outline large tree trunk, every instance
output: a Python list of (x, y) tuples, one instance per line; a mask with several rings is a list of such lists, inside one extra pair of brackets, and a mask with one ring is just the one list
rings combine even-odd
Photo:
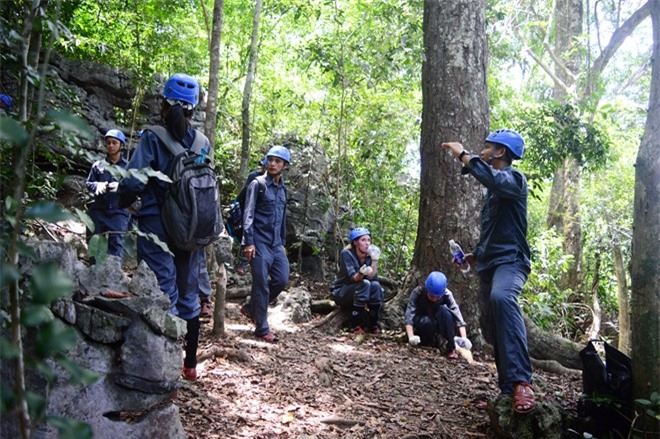
[(250, 108), (252, 89), (256, 73), (256, 69), (258, 56), (258, 33), (259, 23), (263, 0), (256, 0), (253, 22), (248, 69), (243, 95), (241, 117), (242, 131), (242, 137), (239, 174), (237, 183), (237, 187), (241, 187), (240, 184), (245, 181), (248, 173), (250, 145)]
[[(560, 287), (564, 289), (572, 288), (575, 292), (580, 288), (582, 277), (582, 252), (581, 221), (579, 208), (580, 186), (580, 175), (577, 161), (572, 157), (566, 157), (565, 162), (555, 171), (548, 211), (547, 224), (549, 228), (554, 227), (561, 233), (564, 239), (564, 251), (574, 256), (573, 262), (567, 273), (560, 279)], [(555, 83), (552, 96), (559, 102), (570, 100), (573, 96), (569, 95), (569, 91), (574, 91), (576, 75), (580, 72), (580, 51), (575, 49), (578, 38), (582, 33), (582, 23), (583, 9), (582, 0), (557, 0), (555, 4), (555, 52), (558, 59), (563, 61), (563, 65), (559, 64), (555, 65), (555, 73), (562, 83)]]
[(618, 299), (619, 312), (618, 314), (619, 332), (618, 349), (630, 356), (631, 344), (631, 332), (630, 311), (628, 293), (627, 279), (625, 267), (618, 240), (615, 236), (612, 243), (615, 273), (617, 281)]
[(418, 230), (411, 270), (404, 283), (402, 289), (388, 306), (388, 315), (401, 317), (412, 288), (422, 283), (428, 273), (434, 270), (443, 271), (448, 277), (449, 287), (455, 295), (468, 324), (467, 329), (471, 337), (479, 339), (479, 307), (477, 278), (472, 272), (466, 277), (452, 267), (448, 240), (453, 239), (462, 245), (465, 251), (472, 249), (478, 241), (479, 217), (483, 196), (478, 183), (472, 178), (461, 178), (459, 164), (439, 145), (444, 141), (460, 141), (473, 150), (478, 151), (486, 136), (489, 122), (486, 69), (487, 65), (487, 45), (485, 29), (485, 1), (465, 2), (426, 0), (424, 4), (424, 30), (425, 58), (422, 73), (423, 107), (422, 111), (420, 200)]
[(525, 316), (525, 323), (527, 332), (529, 355), (536, 360), (555, 360), (563, 366), (572, 369), (582, 369), (582, 364), (578, 354), (582, 347), (576, 343), (566, 339), (545, 332), (539, 328)]
[(660, 0), (651, 0), (651, 10), (653, 34), (652, 74), (648, 116), (636, 163), (632, 256), (632, 294), (631, 298), (632, 328), (633, 385), (635, 398), (648, 398), (652, 392), (660, 390), (660, 362), (659, 358), (660, 346), (660, 244), (660, 223), (658, 219), (660, 215)]

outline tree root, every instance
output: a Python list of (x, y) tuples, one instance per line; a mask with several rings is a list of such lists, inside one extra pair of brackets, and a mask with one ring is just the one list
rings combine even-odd
[(233, 349), (230, 348), (226, 349), (218, 347), (214, 347), (200, 353), (197, 357), (197, 361), (200, 362), (217, 357), (225, 357), (228, 359), (233, 359), (245, 363), (250, 362), (250, 358), (246, 352), (241, 350)]

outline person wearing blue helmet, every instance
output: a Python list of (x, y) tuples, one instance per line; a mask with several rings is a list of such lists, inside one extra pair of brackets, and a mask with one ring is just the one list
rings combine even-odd
[(476, 267), (480, 280), (480, 291), (487, 304), (486, 314), (488, 323), (486, 337), (493, 345), (498, 375), (498, 382), (502, 394), (513, 396), (513, 411), (520, 413), (527, 413), (533, 410), (536, 404), (534, 393), (531, 387), (532, 369), (529, 356), (525, 324), (518, 300), (531, 269), (530, 250), (526, 237), (527, 227), (527, 204), (528, 190), (525, 175), (511, 166), (513, 159), (522, 159), (524, 151), (524, 140), (518, 132), (508, 129), (500, 129), (489, 134), (479, 155), (470, 154), (459, 142), (442, 143), (442, 147), (449, 150), (464, 166), (463, 173), (469, 173), (488, 189), (481, 213), (481, 224), (479, 241), (474, 252), (466, 254), (466, 258), (471, 265)]
[[(427, 278), (424, 285), (414, 288), (410, 295), (405, 313), (405, 328), (410, 346), (439, 346), (439, 336), (445, 339), (448, 359), (458, 359), (456, 344), (470, 351), (472, 345), (466, 334), (466, 323), (452, 292), (448, 289), (446, 276), (442, 272), (434, 271)], [(457, 327), (460, 336), (455, 336)]]
[(108, 248), (107, 253), (123, 259), (123, 244), (124, 234), (128, 228), (130, 214), (127, 209), (120, 207), (117, 192), (118, 182), (109, 170), (113, 167), (126, 168), (128, 163), (122, 155), (122, 151), (126, 140), (123, 132), (117, 129), (109, 129), (104, 136), (106, 155), (104, 159), (94, 162), (86, 180), (86, 188), (93, 194), (93, 199), (89, 207), (89, 214), (94, 224), (94, 232), (88, 231), (88, 238), (95, 234), (103, 234), (107, 235)]
[[(182, 373), (184, 379), (194, 382), (197, 378), (197, 350), (199, 339), (201, 305), (198, 298), (200, 289), (200, 274), (205, 266), (202, 260), (204, 250), (187, 251), (176, 248), (167, 236), (161, 216), (161, 208), (166, 198), (169, 184), (153, 175), (145, 181), (134, 177), (122, 179), (119, 186), (119, 194), (125, 207), (132, 204), (139, 196), (142, 200), (137, 212), (138, 226), (141, 233), (137, 240), (137, 251), (138, 261), (145, 261), (155, 274), (161, 289), (170, 300), (170, 312), (186, 321), (187, 325), (187, 333), (185, 339), (185, 355)], [(189, 75), (178, 73), (171, 76), (164, 85), (162, 102), (160, 112), (164, 126), (171, 136), (186, 149), (192, 148), (196, 136), (204, 136), (192, 127), (191, 122), (194, 109), (198, 103), (199, 83)], [(166, 146), (152, 130), (144, 129), (139, 144), (132, 155), (127, 168), (135, 171), (145, 169), (166, 174), (174, 158)], [(204, 137), (203, 155), (212, 156), (209, 140)], [(161, 247), (161, 243), (167, 243), (169, 251)], [(149, 235), (157, 237), (160, 243), (154, 241)]]
[(349, 234), (349, 244), (342, 250), (339, 260), (339, 270), (332, 285), (331, 290), (334, 301), (342, 308), (351, 310), (351, 316), (349, 324), (350, 331), (355, 334), (362, 334), (366, 332), (377, 333), (381, 332), (378, 320), (383, 301), (384, 292), (378, 278), (377, 270), (381, 252), (379, 248), (371, 244), (371, 234), (369, 230), (360, 226), (351, 230)]
[(268, 304), (276, 299), (288, 282), (290, 268), (285, 250), (286, 240), (286, 211), (287, 195), (282, 172), (289, 167), (291, 159), (289, 149), (277, 145), (270, 148), (266, 155), (268, 160), (265, 174), (257, 177), (248, 185), (243, 215), (243, 234), (242, 238), (243, 252), (251, 266), (252, 284), (250, 301), (241, 307), (241, 312), (255, 324), (255, 337), (270, 343), (278, 342), (278, 338), (270, 329), (267, 318)]

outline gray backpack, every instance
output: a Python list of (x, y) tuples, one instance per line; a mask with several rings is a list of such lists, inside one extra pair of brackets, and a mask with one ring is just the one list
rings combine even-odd
[(177, 249), (189, 251), (200, 250), (216, 240), (224, 229), (220, 198), (216, 183), (217, 177), (204, 148), (208, 141), (205, 135), (197, 130), (193, 144), (190, 149), (185, 149), (163, 126), (148, 126), (143, 128), (154, 133), (173, 156), (167, 175), (173, 181), (169, 185), (167, 195), (161, 209), (162, 220), (170, 243)]

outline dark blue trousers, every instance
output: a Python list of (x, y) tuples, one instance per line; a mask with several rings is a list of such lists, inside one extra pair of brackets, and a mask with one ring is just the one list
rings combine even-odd
[(356, 282), (344, 285), (332, 292), (334, 301), (342, 308), (350, 309), (354, 305), (359, 307), (363, 307), (368, 304), (375, 303), (379, 304), (383, 302), (383, 289), (378, 281), (365, 278), (360, 282)]
[(479, 273), (481, 298), (485, 301), (487, 314), (487, 340), (493, 345), (500, 389), (503, 394), (512, 394), (514, 385), (519, 382), (531, 382), (532, 374), (532, 369), (528, 351), (526, 332), (523, 316), (518, 303), (518, 298), (521, 293), (530, 271), (526, 264), (520, 261), (515, 261), (507, 264), (502, 264)]
[(250, 262), (252, 275), (252, 283), (250, 307), (251, 315), (255, 324), (255, 336), (262, 336), (266, 334), (270, 331), (267, 319), (268, 304), (276, 299), (287, 284), (289, 279), (289, 262), (282, 246), (278, 246), (272, 247), (268, 245), (255, 242), (256, 254)]
[(94, 234), (107, 233), (108, 247), (107, 254), (117, 256), (122, 260), (123, 254), (123, 242), (124, 234), (127, 230), (130, 216), (127, 212), (120, 214), (104, 210), (99, 210), (93, 209), (88, 212), (95, 226)]
[(450, 310), (446, 305), (440, 305), (433, 318), (429, 316), (415, 316), (413, 320), (413, 327), (414, 333), (420, 337), (420, 344), (426, 346), (435, 346), (438, 334), (447, 340), (447, 346), (449, 350), (455, 349), (455, 344), (454, 339), (456, 326)]
[[(190, 252), (172, 249), (170, 254), (150, 239), (138, 235), (137, 244), (137, 251), (138, 261), (144, 260), (155, 274), (161, 289), (170, 299), (171, 307), (169, 312), (186, 320), (193, 319), (199, 315), (201, 308), (198, 300), (199, 290), (199, 278), (200, 254), (203, 250)], [(142, 232), (156, 235), (162, 243), (166, 243), (167, 239), (160, 216), (146, 216), (139, 218), (139, 228)]]

